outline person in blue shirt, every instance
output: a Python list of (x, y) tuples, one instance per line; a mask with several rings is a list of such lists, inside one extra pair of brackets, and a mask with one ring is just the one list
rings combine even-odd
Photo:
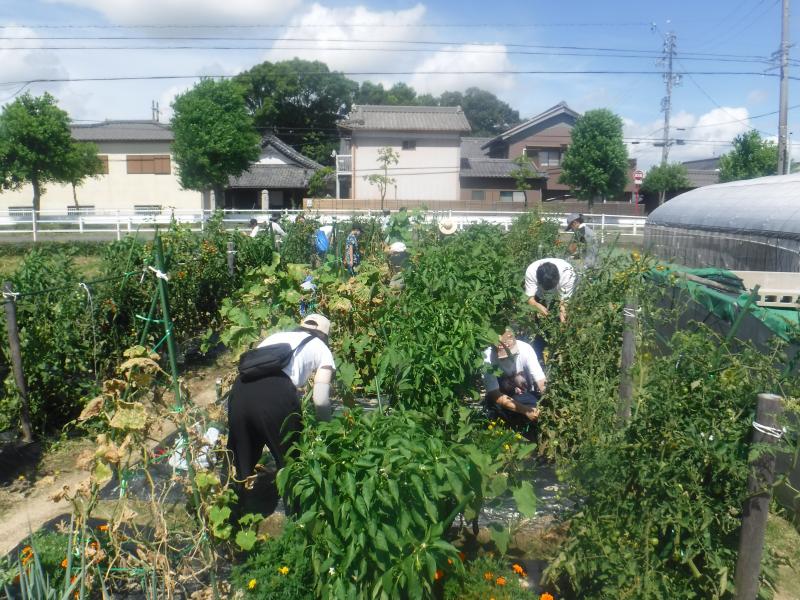
[(357, 268), (361, 261), (359, 246), (359, 239), (362, 233), (361, 227), (357, 225), (354, 225), (346, 239), (345, 246), (345, 252), (344, 261), (347, 269), (351, 276), (354, 276)]

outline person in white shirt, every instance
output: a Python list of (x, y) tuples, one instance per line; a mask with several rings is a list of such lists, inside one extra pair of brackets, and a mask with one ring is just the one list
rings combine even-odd
[(252, 217), (249, 222), (249, 226), (251, 227), (251, 231), (249, 233), (249, 237), (254, 238), (259, 234), (260, 228), (256, 219)]
[(566, 217), (567, 222), (566, 231), (573, 231), (573, 238), (569, 245), (569, 251), (573, 259), (583, 259), (583, 268), (591, 268), (596, 266), (598, 258), (598, 241), (596, 235), (592, 229), (585, 224), (583, 215), (579, 213), (572, 213)]
[[(565, 323), (567, 318), (567, 301), (573, 293), (576, 280), (576, 272), (570, 263), (565, 260), (557, 258), (544, 258), (531, 263), (526, 270), (524, 285), (529, 304), (535, 308), (543, 318), (558, 316), (561, 323)], [(544, 362), (544, 353), (547, 343), (542, 334), (536, 334), (533, 346), (540, 361)], [(558, 312), (553, 312), (557, 306)]]
[(228, 448), (232, 452), (238, 478), (241, 482), (252, 475), (266, 444), (280, 470), (285, 464), (285, 457), (302, 429), (300, 391), (314, 374), (313, 401), (317, 417), (324, 422), (331, 419), (330, 389), (335, 367), (334, 358), (327, 344), (331, 321), (319, 314), (310, 314), (302, 320), (297, 330), (270, 335), (259, 344), (259, 348), (275, 344), (288, 343), (295, 353), (280, 373), (245, 382), (238, 376), (232, 387), (228, 408), (229, 428)]
[[(500, 416), (513, 425), (525, 425), (538, 419), (539, 413), (537, 406), (539, 396), (546, 390), (546, 377), (534, 350), (530, 344), (517, 340), (511, 329), (507, 329), (500, 336), (497, 344), (486, 349), (484, 353), (484, 362), (488, 367), (483, 377), (486, 391), (486, 401), (490, 409), (497, 407)], [(500, 375), (494, 373), (499, 369)]]

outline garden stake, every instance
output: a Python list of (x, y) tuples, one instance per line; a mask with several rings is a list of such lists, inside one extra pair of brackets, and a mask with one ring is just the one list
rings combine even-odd
[(236, 267), (236, 253), (234, 243), (232, 240), (227, 243), (227, 264), (228, 274), (231, 278), (235, 275)]
[(20, 424), (22, 431), (22, 441), (30, 444), (33, 440), (27, 388), (23, 368), (20, 341), (16, 315), (16, 297), (11, 283), (6, 281), (3, 288), (3, 292), (10, 352), (15, 382), (20, 396)]
[[(744, 503), (738, 555), (735, 574), (736, 600), (755, 600), (758, 594), (760, 570), (769, 508), (775, 475), (775, 454), (771, 451), (762, 451), (750, 464), (751, 470), (748, 480), (748, 497)], [(783, 412), (782, 398), (773, 394), (762, 393), (758, 395), (756, 415), (751, 443), (751, 447), (761, 444), (777, 445), (782, 433), (775, 429), (778, 419)]]
[(637, 303), (630, 299), (623, 308), (624, 319), (621, 361), (621, 370), (619, 390), (619, 400), (617, 416), (619, 426), (623, 426), (630, 420), (633, 395), (633, 387), (632, 370), (635, 358), (635, 345), (637, 314)]

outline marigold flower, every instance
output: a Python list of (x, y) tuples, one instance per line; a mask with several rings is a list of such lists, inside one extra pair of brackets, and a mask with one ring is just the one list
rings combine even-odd
[(483, 576), (486, 581), (492, 581), (494, 578), (494, 576), (492, 572), (487, 572), (489, 571), (485, 572)]
[(505, 586), (507, 582), (504, 576), (499, 576), (495, 581), (496, 585), (501, 586)]
[(287, 575), (289, 572), (289, 567), (287, 566), (283, 566), (278, 569), (278, 572), (283, 575)]
[(444, 576), (444, 572), (438, 569), (437, 569), (434, 576), (434, 580), (438, 581), (439, 580)]
[(98, 530), (103, 532), (108, 531), (109, 527), (108, 524), (102, 524), (98, 526)]
[(68, 562), (66, 558), (62, 560), (61, 565), (62, 568), (67, 568), (67, 566)]
[(464, 552), (459, 552), (458, 555), (461, 561), (464, 562), (466, 558), (466, 556)]
[(541, 594), (539, 600), (555, 600), (554, 596), (549, 593), (545, 592), (546, 593)]
[(516, 573), (520, 575), (524, 574), (524, 570), (522, 566), (516, 563), (512, 565), (512, 570)]
[(248, 589), (253, 590), (256, 586), (257, 582), (256, 579), (251, 579), (248, 583)]
[(25, 546), (21, 551), (22, 555), (28, 555), (32, 554), (32, 547), (30, 546)]

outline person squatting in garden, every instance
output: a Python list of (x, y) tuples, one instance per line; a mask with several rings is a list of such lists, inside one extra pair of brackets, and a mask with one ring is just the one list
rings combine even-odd
[(573, 231), (573, 237), (569, 245), (569, 251), (572, 258), (582, 259), (584, 268), (591, 268), (597, 265), (598, 251), (598, 242), (594, 231), (584, 223), (584, 218), (582, 214), (578, 213), (573, 213), (567, 216), (567, 225), (565, 231)]
[(244, 480), (253, 475), (266, 445), (275, 460), (278, 470), (284, 466), (287, 454), (302, 428), (300, 397), (300, 390), (314, 374), (313, 400), (317, 418), (326, 421), (331, 419), (330, 389), (335, 367), (334, 358), (328, 346), (330, 321), (321, 314), (310, 314), (301, 321), (297, 330), (272, 334), (259, 343), (258, 348), (279, 344), (289, 344), (293, 352), (287, 364), (280, 371), (254, 380), (243, 381), (241, 374), (235, 381), (231, 391), (228, 410), (229, 424), (228, 449), (232, 452), (238, 480)]
[(354, 225), (346, 239), (345, 246), (345, 254), (344, 259), (346, 268), (351, 276), (356, 275), (356, 270), (361, 261), (361, 258), (359, 246), (359, 238), (361, 237), (362, 231), (361, 227), (357, 225)]
[(537, 405), (540, 396), (546, 389), (546, 377), (534, 350), (530, 344), (516, 339), (512, 330), (507, 328), (500, 336), (497, 344), (486, 349), (484, 353), (484, 362), (487, 367), (484, 377), (486, 396), (485, 400), (490, 413), (495, 413), (512, 426), (530, 430), (530, 423), (538, 420), (539, 412)]
[[(567, 302), (573, 292), (576, 280), (576, 272), (570, 263), (565, 260), (557, 258), (543, 258), (530, 264), (526, 270), (524, 282), (528, 303), (536, 309), (542, 318), (558, 318), (562, 324), (566, 322), (567, 316)], [(535, 337), (533, 346), (539, 359), (544, 362), (544, 353), (547, 343), (543, 335), (539, 332)]]

